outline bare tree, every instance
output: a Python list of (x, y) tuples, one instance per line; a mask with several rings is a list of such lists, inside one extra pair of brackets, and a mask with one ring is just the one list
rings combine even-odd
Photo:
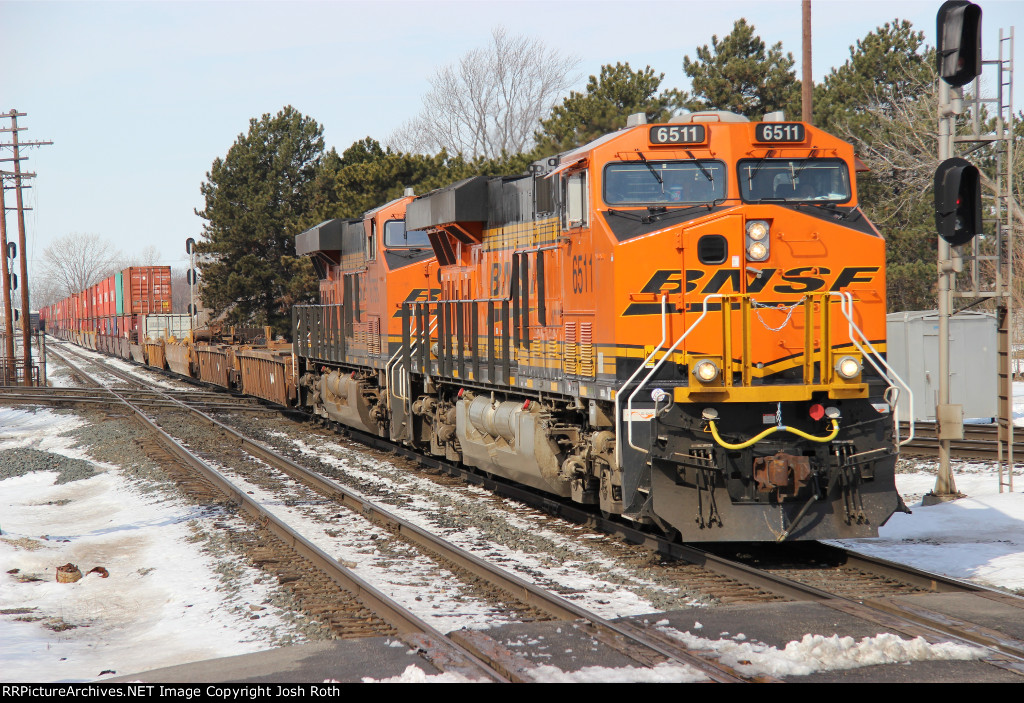
[(120, 270), (121, 253), (98, 234), (72, 233), (56, 241), (44, 250), (42, 255), (41, 280), (40, 291), (49, 289), (56, 292), (60, 299), (81, 291)]
[(540, 121), (575, 80), (571, 75), (579, 59), (562, 55), (558, 50), (546, 47), (541, 40), (520, 35), (510, 37), (503, 27), (492, 29), (492, 40), (489, 46), (468, 52), (458, 62), (439, 68), (430, 80), (431, 90), (423, 97), (423, 111), (389, 136), (387, 145), (396, 150), (431, 154), (442, 149), (469, 157), (495, 158), (525, 151), (533, 145), (535, 131)]
[[(61, 287), (50, 277), (43, 275), (30, 277), (31, 295), (30, 305), (36, 310), (46, 307), (63, 299), (66, 295)], [(12, 297), (12, 306), (20, 309), (20, 295), (16, 295)]]
[(916, 78), (907, 71), (900, 83), (905, 92), (895, 96), (877, 83), (867, 98), (860, 117), (868, 117), (868, 127), (863, 126), (865, 120), (861, 119), (841, 126), (839, 136), (853, 143), (859, 157), (873, 173), (889, 175), (900, 184), (883, 208), (874, 208), (871, 214), (877, 225), (883, 225), (909, 211), (930, 193), (939, 160), (937, 154), (938, 125), (935, 116), (937, 100), (937, 85), (934, 75), (926, 79)]
[(154, 245), (150, 244), (145, 247), (140, 253), (123, 257), (118, 268), (122, 270), (125, 268), (137, 266), (155, 266), (160, 264), (162, 257), (160, 250)]

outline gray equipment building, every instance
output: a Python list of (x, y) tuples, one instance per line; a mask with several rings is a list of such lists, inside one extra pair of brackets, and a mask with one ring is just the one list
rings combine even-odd
[[(953, 316), (950, 321), (950, 403), (963, 405), (963, 418), (991, 421), (997, 414), (997, 319), (992, 313), (964, 311)], [(934, 310), (891, 313), (887, 316), (887, 360), (914, 392), (913, 417), (915, 421), (934, 421), (939, 390), (938, 369), (939, 365), (938, 312)], [(909, 399), (902, 394), (899, 401), (900, 420), (910, 419)]]

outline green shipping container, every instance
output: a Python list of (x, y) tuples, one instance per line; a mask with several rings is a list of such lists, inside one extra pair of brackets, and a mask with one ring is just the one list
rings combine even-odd
[(124, 315), (123, 288), (122, 282), (123, 280), (123, 273), (115, 273), (115, 280), (116, 304), (116, 315)]

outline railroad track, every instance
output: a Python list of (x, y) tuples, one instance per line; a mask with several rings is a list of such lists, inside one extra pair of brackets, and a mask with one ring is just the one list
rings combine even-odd
[[(930, 641), (957, 641), (990, 648), (989, 663), (1024, 674), (1024, 644), (990, 630), (895, 600), (897, 596), (912, 593), (961, 592), (1023, 607), (1024, 600), (967, 583), (834, 549), (825, 567), (811, 569), (805, 565), (777, 564), (767, 569), (753, 567), (748, 563), (659, 538), (552, 501), (436, 461), (437, 467), (497, 490), (548, 509), (553, 514), (616, 533), (633, 544), (642, 544), (734, 583), (783, 599), (815, 601), (911, 636), (923, 636)], [(639, 660), (652, 657), (694, 665), (715, 681), (750, 681), (703, 653), (688, 651), (658, 631), (627, 622), (609, 622), (477, 558), (396, 517), (384, 509), (309, 470), (205, 415), (207, 421), (231, 433), (246, 451), (432, 553), (481, 579), (551, 618), (587, 623), (600, 641)], [(531, 680), (521, 660), (511, 657), (479, 632), (461, 632), (454, 635), (460, 645), (483, 659), (508, 680)], [(378, 438), (363, 437), (367, 442), (381, 444)], [(648, 654), (638, 655), (635, 648), (642, 647)], [(418, 463), (431, 463), (416, 455)], [(389, 450), (403, 451), (387, 443)]]
[[(662, 660), (694, 667), (715, 682), (738, 682), (764, 679), (744, 676), (712, 658), (694, 653), (655, 631), (647, 631), (629, 623), (610, 621), (476, 556), (369, 501), (341, 485), (306, 468), (195, 408), (184, 400), (170, 399), (173, 404), (188, 410), (229, 437), (233, 445), (308, 486), (320, 494), (351, 510), (476, 579), (480, 579), (522, 605), (548, 618), (586, 625), (597, 640), (643, 665)], [(146, 416), (142, 420), (153, 430), (166, 438), (164, 443), (178, 458), (197, 468), (231, 500), (236, 501), (260, 523), (294, 547), (302, 555), (362, 600), (369, 594), (370, 607), (401, 635), (416, 634), (415, 616), (396, 617), (391, 611), (404, 609), (379, 591), (357, 577), (285, 525), (220, 473), (207, 465), (195, 454), (161, 430)], [(463, 673), (471, 668), (466, 662), (481, 661), (490, 678), (521, 682), (531, 681), (528, 664), (495, 644), (490, 638), (478, 632), (458, 631), (448, 638), (425, 624), (419, 640), (410, 642), (424, 649), (424, 639), (435, 650), (443, 643), (451, 642), (450, 647), (462, 655), (456, 658)], [(132, 383), (139, 380), (105, 366), (104, 370)], [(454, 655), (447, 653), (439, 659), (446, 663)], [(87, 379), (87, 374), (78, 367), (77, 373)], [(58, 353), (69, 366), (76, 365)], [(109, 393), (120, 395), (120, 391), (108, 389)]]
[[(815, 544), (816, 553), (810, 561), (797, 557), (795, 566), (776, 563), (771, 569), (751, 566), (752, 560), (724, 556), (716, 550), (678, 543), (543, 495), (436, 460), (411, 454), (418, 461), (570, 521), (588, 525), (602, 532), (617, 535), (626, 542), (644, 546), (665, 556), (700, 568), (733, 584), (738, 583), (752, 593), (767, 594), (786, 600), (817, 602), (914, 637), (922, 636), (930, 642), (949, 641), (988, 648), (992, 655), (986, 661), (1024, 676), (1024, 642), (958, 618), (953, 618), (897, 600), (902, 595), (929, 593), (961, 593), (991, 600), (1024, 610), (1024, 598), (986, 587), (835, 547)], [(407, 451), (377, 438), (351, 431), (364, 442), (400, 453)], [(791, 551), (783, 559), (795, 561)]]
[[(302, 578), (302, 566), (296, 567), (287, 554), (289, 550), (313, 567), (327, 579), (352, 596), (337, 619), (342, 625), (355, 623), (357, 628), (356, 634), (396, 634), (411, 646), (424, 652), (428, 659), (442, 670), (458, 672), (467, 677), (499, 681), (508, 680), (481, 659), (440, 632), (347, 568), (292, 528), (179, 441), (163, 430), (150, 418), (145, 410), (116, 389), (106, 388), (111, 404), (128, 408), (164, 449), (184, 465), (199, 473), (203, 480), (236, 505), (264, 530), (273, 535), (280, 544), (265, 548), (263, 563), (290, 563), (296, 579)], [(48, 351), (62, 359), (81, 378), (98, 389), (103, 386), (64, 355), (51, 347)], [(138, 379), (106, 367), (103, 371), (113, 374), (130, 383), (140, 383)], [(167, 398), (182, 409), (189, 410), (187, 404), (167, 396)], [(83, 355), (73, 352), (81, 359), (95, 363)]]
[[(710, 549), (703, 549), (669, 540), (519, 487), (440, 461), (409, 452), (407, 456), (414, 460), (572, 522), (586, 524), (600, 531), (617, 535), (627, 542), (644, 546), (689, 567), (700, 567), (695, 577), (709, 581), (719, 578), (717, 585), (730, 591), (754, 595), (753, 600), (785, 600), (817, 602), (912, 637), (922, 636), (930, 642), (950, 641), (989, 648), (989, 663), (1024, 675), (1024, 643), (990, 629), (909, 604), (899, 596), (930, 593), (960, 593), (987, 599), (1024, 610), (1024, 598), (956, 579), (838, 548), (814, 543), (810, 557), (797, 555), (788, 549), (768, 568), (753, 566), (754, 558), (738, 559)], [(349, 431), (364, 443), (401, 454), (409, 451), (378, 438)], [(782, 549), (794, 547), (799, 551), (807, 548), (801, 545), (777, 545)]]
[[(993, 425), (964, 425), (964, 440), (951, 440), (950, 455), (956, 458), (991, 461), (998, 460), (997, 427)], [(935, 422), (915, 422), (915, 439), (900, 448), (901, 454), (926, 457), (938, 456), (938, 442)], [(1017, 428), (1014, 434), (1014, 450), (1015, 462), (1024, 459), (1024, 428)], [(908, 423), (900, 423), (901, 436), (905, 436), (909, 428)]]
[[(278, 417), (280, 412), (275, 408), (262, 405), (243, 396), (236, 398), (226, 397), (223, 393), (174, 390), (158, 391), (122, 388), (117, 392), (142, 408), (176, 408), (175, 400), (187, 402), (193, 406), (210, 412), (225, 411), (258, 414)], [(103, 406), (110, 403), (110, 397), (107, 392), (96, 387), (6, 387), (3, 392), (4, 403), (11, 404), (50, 405), (78, 404)]]

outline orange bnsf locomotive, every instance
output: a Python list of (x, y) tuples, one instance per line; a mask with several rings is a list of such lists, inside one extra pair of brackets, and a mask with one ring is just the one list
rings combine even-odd
[(353, 221), (328, 221), (298, 236), (297, 251), (312, 256), (321, 278), (322, 305), (296, 307), (294, 318), (302, 400), (327, 418), (601, 510), (681, 535), (683, 541), (734, 541), (871, 537), (894, 511), (906, 510), (895, 488), (894, 389), (885, 374), (885, 252), (883, 239), (858, 207), (853, 147), (803, 122), (751, 122), (731, 113), (707, 111), (653, 126), (632, 118), (629, 127), (535, 165), (529, 175), (472, 178), (416, 198), (411, 193)]

